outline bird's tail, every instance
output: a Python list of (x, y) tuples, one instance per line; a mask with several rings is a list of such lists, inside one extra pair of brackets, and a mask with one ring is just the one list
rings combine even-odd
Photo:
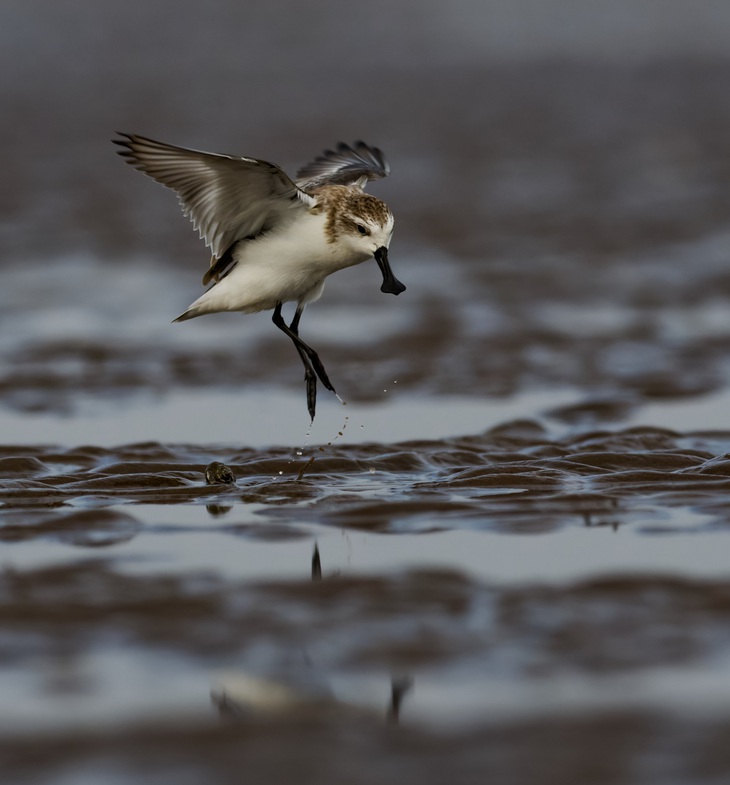
[(219, 307), (221, 304), (220, 300), (214, 287), (207, 291), (197, 299), (189, 305), (187, 309), (172, 322), (179, 322), (186, 321), (204, 315), (227, 309)]
[(201, 315), (201, 310), (197, 308), (192, 306), (189, 308), (179, 316), (173, 320), (173, 323), (182, 322), (196, 317)]

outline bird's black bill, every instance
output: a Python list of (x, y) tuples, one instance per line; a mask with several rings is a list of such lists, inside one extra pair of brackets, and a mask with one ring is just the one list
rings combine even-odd
[(377, 249), (374, 253), (374, 257), (380, 269), (383, 276), (383, 282), (381, 286), (381, 291), (385, 293), (390, 293), (397, 295), (406, 290), (406, 286), (396, 279), (389, 264), (387, 248), (383, 246)]

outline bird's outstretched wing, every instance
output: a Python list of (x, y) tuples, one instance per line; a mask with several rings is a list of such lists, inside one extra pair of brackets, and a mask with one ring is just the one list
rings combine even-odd
[(326, 150), (318, 157), (297, 172), (296, 184), (302, 189), (309, 190), (325, 185), (357, 185), (363, 188), (367, 181), (384, 178), (389, 174), (390, 168), (381, 150), (370, 146), (361, 141), (357, 141), (351, 146), (342, 142), (338, 144), (336, 150)]
[(119, 153), (129, 164), (177, 193), (183, 210), (212, 251), (211, 266), (226, 253), (236, 241), (255, 236), (265, 229), (275, 225), (288, 211), (314, 206), (316, 200), (300, 188), (276, 165), (256, 159), (215, 154), (178, 147), (133, 134), (125, 134), (112, 141), (123, 148)]

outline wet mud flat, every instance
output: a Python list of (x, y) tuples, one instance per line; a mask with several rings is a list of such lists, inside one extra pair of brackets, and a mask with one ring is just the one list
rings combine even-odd
[[(356, 18), (358, 47), (338, 34), (339, 6), (319, 10), (327, 46), (316, 47), (296, 29), (269, 63), (267, 24), (289, 14), (222, 2), (232, 24), (157, 4), (144, 26), (134, 5), (49, 4), (45, 14), (22, 15), (27, 3), (2, 6), (0, 98), (10, 121), (0, 126), (0, 783), (49, 785), (151, 785), (241, 781), (706, 784), (730, 782), (730, 68), (726, 61), (665, 61), (629, 66), (554, 58), (547, 63), (489, 61), (480, 38), (451, 52), (448, 25), (421, 14), (387, 30), (391, 41), (430, 24), (435, 48), (381, 45), (377, 57), (354, 57), (367, 25), (381, 24), (369, 7)], [(172, 327), (170, 321), (198, 295), (207, 257), (171, 196), (122, 167), (108, 138), (116, 129), (147, 133), (179, 144), (267, 158), (293, 171), (326, 145), (362, 137), (386, 150), (394, 174), (371, 188), (397, 215), (392, 266), (409, 288), (395, 304), (379, 293), (377, 267), (367, 263), (332, 277), (322, 299), (306, 312), (301, 333), (321, 355), (347, 407), (322, 394), (308, 432), (300, 366), (266, 315), (212, 318)]]
[[(109, 448), (7, 445), (0, 450), (0, 534), (5, 560), (0, 578), (1, 656), (0, 760), (15, 782), (182, 781), (239, 782), (241, 767), (284, 779), (300, 774), (323, 782), (440, 781), (449, 774), (474, 783), (491, 773), (502, 781), (719, 782), (730, 765), (725, 737), (730, 724), (730, 581), (727, 552), (730, 432), (679, 433), (664, 428), (550, 429), (541, 421), (528, 419), (505, 423), (473, 436), (395, 443), (337, 444), (305, 450), (141, 443)], [(397, 723), (392, 711), (392, 688), (406, 682)]]

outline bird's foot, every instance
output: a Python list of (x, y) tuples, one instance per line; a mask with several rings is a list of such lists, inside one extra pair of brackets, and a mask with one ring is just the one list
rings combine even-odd
[(317, 384), (317, 379), (315, 375), (311, 370), (307, 369), (305, 373), (305, 380), (307, 400), (307, 406), (310, 417), (313, 423), (316, 410)]
[(311, 348), (307, 347), (306, 353), (311, 365), (317, 376), (326, 389), (336, 394), (335, 388), (331, 382), (317, 353)]

